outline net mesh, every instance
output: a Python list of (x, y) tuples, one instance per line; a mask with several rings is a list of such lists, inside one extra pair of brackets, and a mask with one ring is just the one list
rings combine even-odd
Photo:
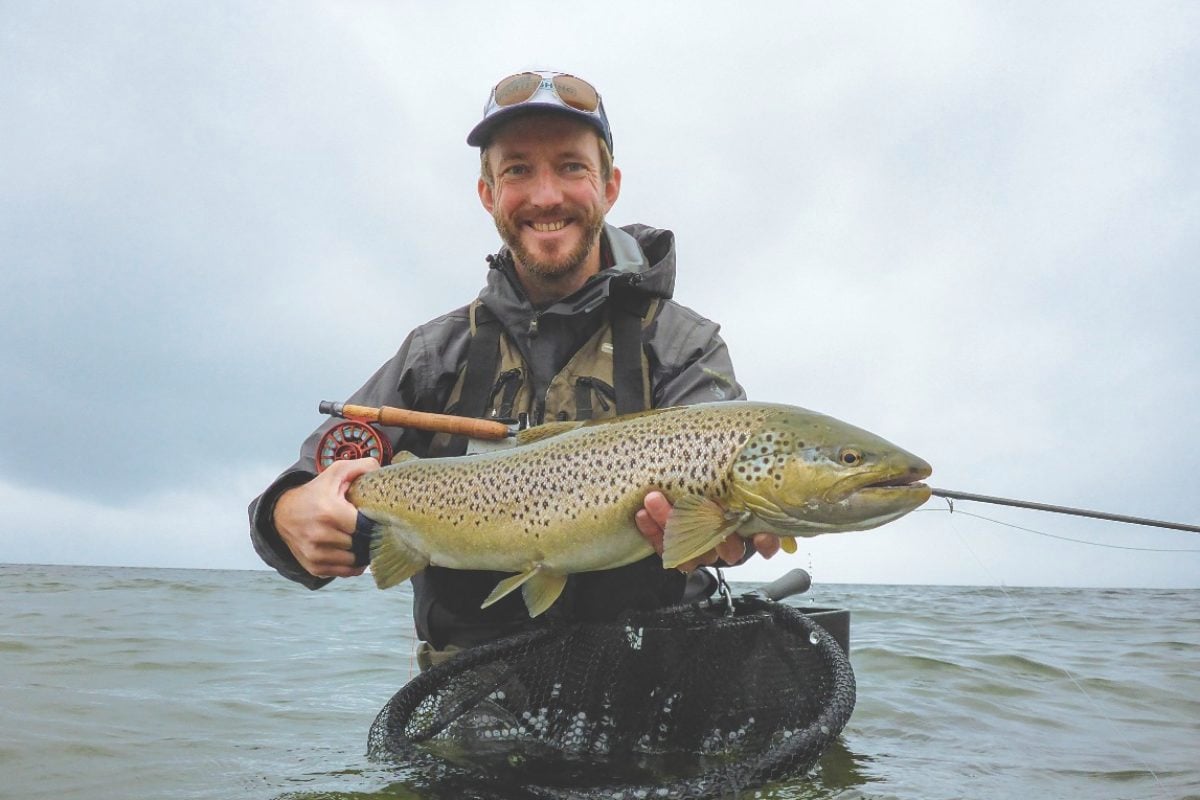
[(737, 796), (742, 790), (807, 773), (848, 722), (855, 700), (855, 678), (843, 651), (828, 632), (794, 607), (745, 595), (726, 604), (682, 606), (630, 615), (617, 622), (540, 629), (471, 649), (411, 680), (382, 708), (369, 734), (371, 756), (407, 759), (431, 757), (533, 798), (708, 798)]

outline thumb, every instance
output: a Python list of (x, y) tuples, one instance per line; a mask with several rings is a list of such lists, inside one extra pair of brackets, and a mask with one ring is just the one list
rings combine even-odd
[(334, 476), (337, 480), (340, 494), (345, 495), (353, 481), (362, 475), (381, 468), (379, 461), (374, 458), (369, 457), (358, 459), (333, 462), (326, 472), (336, 471)]

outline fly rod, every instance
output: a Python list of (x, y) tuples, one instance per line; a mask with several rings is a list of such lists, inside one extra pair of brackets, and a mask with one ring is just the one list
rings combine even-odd
[(373, 457), (383, 466), (391, 462), (392, 446), (389, 438), (376, 429), (375, 425), (408, 428), (453, 435), (461, 435), (482, 443), (496, 443), (514, 436), (519, 427), (499, 421), (431, 413), (386, 406), (374, 407), (329, 401), (319, 403), (319, 413), (346, 420), (326, 429), (317, 444), (315, 459), (317, 472), (321, 472), (337, 461)]
[(1055, 505), (1046, 504), (933, 488), (932, 495), (952, 500), (956, 499), (961, 500), (1011, 506), (1047, 512), (1065, 514), (1098, 519), (1200, 533), (1200, 526), (1144, 518)]

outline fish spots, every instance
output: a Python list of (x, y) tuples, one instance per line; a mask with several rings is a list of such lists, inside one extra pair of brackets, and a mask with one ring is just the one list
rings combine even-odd
[[(374, 485), (372, 505), (384, 505), (420, 528), (424, 519), (439, 528), (472, 530), (480, 542), (495, 532), (507, 545), (521, 536), (552, 538), (554, 530), (607, 532), (626, 526), (648, 490), (659, 487), (674, 498), (687, 493), (720, 498), (730, 491), (732, 480), (761, 474), (773, 464), (771, 446), (779, 442), (780, 434), (758, 435), (764, 421), (777, 412), (766, 406), (744, 402), (674, 409), (589, 425), (510, 450), (450, 459), (413, 460), (385, 468)], [(757, 460), (735, 460), (754, 447)]]

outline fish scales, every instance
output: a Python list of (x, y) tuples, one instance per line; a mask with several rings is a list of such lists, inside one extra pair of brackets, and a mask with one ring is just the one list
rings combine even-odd
[[(653, 553), (633, 519), (649, 491), (660, 489), (675, 506), (666, 533), (664, 563), (671, 567), (704, 551), (754, 517), (767, 528), (792, 536), (824, 532), (812, 511), (825, 501), (813, 501), (812, 475), (855, 471), (847, 464), (830, 467), (844, 442), (823, 442), (832, 435), (848, 435), (858, 446), (918, 463), (913, 475), (929, 469), (923, 462), (868, 433), (814, 412), (774, 404), (735, 402), (658, 410), (605, 421), (553, 424), (525, 432), (515, 448), (460, 458), (420, 460), (411, 458), (357, 478), (347, 496), (377, 527), (372, 548), (372, 569), (380, 586), (393, 585), (428, 565), (513, 572), (515, 578), (502, 582), (488, 603), (521, 586), (531, 613), (540, 613), (557, 596), (568, 573), (616, 568)], [(846, 530), (848, 525), (843, 508), (825, 530)], [(793, 531), (789, 508), (809, 516)], [(774, 496), (801, 498), (778, 505)]]

